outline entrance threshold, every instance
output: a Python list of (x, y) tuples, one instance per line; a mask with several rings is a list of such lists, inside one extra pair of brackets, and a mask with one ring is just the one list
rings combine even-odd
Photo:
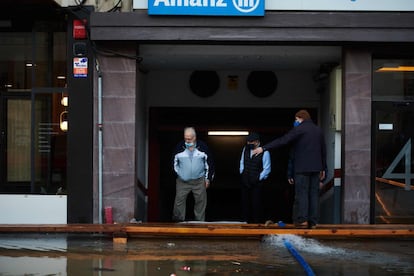
[(382, 237), (393, 238), (414, 238), (414, 225), (410, 224), (374, 225), (344, 224), (324, 224), (320, 225), (315, 229), (299, 229), (288, 223), (282, 227), (277, 224), (266, 225), (262, 224), (228, 223), (216, 223), (212, 222), (208, 223), (150, 223), (128, 224), (53, 224), (46, 225), (14, 224), (0, 224), (0, 233), (98, 233), (108, 235), (112, 235), (115, 243), (122, 236), (122, 242), (126, 242), (126, 238), (141, 237), (222, 237), (247, 238), (260, 238), (267, 235), (296, 235), (308, 237), (335, 238), (342, 238), (346, 237), (355, 238), (377, 238)]

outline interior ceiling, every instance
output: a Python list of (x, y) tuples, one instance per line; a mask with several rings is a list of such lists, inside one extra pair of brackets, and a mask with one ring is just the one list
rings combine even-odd
[(171, 69), (180, 70), (274, 70), (318, 70), (322, 65), (336, 63), (340, 64), (341, 58), (341, 48), (332, 46), (272, 46), (238, 45), (151, 45), (140, 45), (140, 55), (143, 59), (141, 64), (145, 70), (167, 70)]

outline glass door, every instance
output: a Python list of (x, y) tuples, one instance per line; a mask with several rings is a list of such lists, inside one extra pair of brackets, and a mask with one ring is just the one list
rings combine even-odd
[(414, 194), (414, 172), (412, 148), (414, 141), (414, 130), (413, 126), (414, 118), (414, 102), (404, 101), (399, 102), (377, 102), (373, 104), (374, 118), (374, 139), (373, 143), (374, 147), (374, 172), (375, 178), (373, 192), (375, 200), (374, 213), (375, 223), (414, 223), (414, 202), (413, 198)]
[(30, 192), (31, 172), (31, 135), (30, 131), (31, 119), (31, 104), (30, 97), (22, 95), (20, 96), (6, 96), (2, 97), (2, 104), (3, 116), (1, 124), (1, 135), (0, 150), (2, 158), (0, 162), (1, 188), (1, 192), (24, 193)]
[(36, 193), (47, 194), (66, 194), (66, 180), (67, 132), (68, 128), (67, 113), (67, 104), (68, 98), (65, 93), (58, 92), (57, 88), (55, 93), (40, 92), (34, 91), (32, 96), (34, 97), (32, 104), (34, 121), (32, 126), (33, 136), (33, 155), (32, 155), (34, 167), (33, 172), (33, 177), (34, 181), (32, 185), (32, 191)]
[(58, 194), (65, 193), (66, 187), (66, 146), (68, 96), (66, 92), (66, 20), (59, 14), (55, 19), (53, 9), (47, 17), (21, 22), (21, 25), (13, 27), (6, 31), (0, 31), (0, 176), (0, 193), (7, 194)]

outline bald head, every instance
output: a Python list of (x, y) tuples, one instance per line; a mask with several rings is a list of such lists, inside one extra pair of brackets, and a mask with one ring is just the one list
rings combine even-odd
[(189, 136), (196, 137), (196, 132), (194, 128), (192, 127), (186, 127), (184, 130), (184, 136), (187, 136), (185, 135)]
[(187, 146), (188, 144), (190, 148), (194, 147), (196, 140), (196, 132), (194, 128), (192, 127), (186, 127), (184, 130), (184, 140)]

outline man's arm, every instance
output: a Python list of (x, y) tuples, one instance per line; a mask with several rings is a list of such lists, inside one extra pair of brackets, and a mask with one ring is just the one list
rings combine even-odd
[(202, 141), (198, 141), (198, 142), (200, 145), (200, 150), (203, 151), (206, 155), (205, 165), (206, 171), (206, 180), (207, 178), (210, 182), (214, 179), (215, 173), (214, 160), (211, 152), (207, 144)]
[(265, 151), (263, 155), (262, 161), (263, 167), (263, 169), (261, 173), (260, 172), (259, 180), (261, 181), (267, 179), (271, 171), (271, 164), (270, 153), (267, 151)]
[(288, 144), (294, 140), (299, 136), (301, 135), (300, 127), (296, 127), (291, 130), (287, 133), (281, 137), (277, 138), (261, 147), (259, 147), (253, 150), (253, 155), (258, 155), (263, 152), (267, 150), (269, 150), (283, 146)]
[(244, 146), (242, 152), (241, 156), (239, 170), (240, 174), (242, 174), (244, 170), (244, 156), (245, 148)]

